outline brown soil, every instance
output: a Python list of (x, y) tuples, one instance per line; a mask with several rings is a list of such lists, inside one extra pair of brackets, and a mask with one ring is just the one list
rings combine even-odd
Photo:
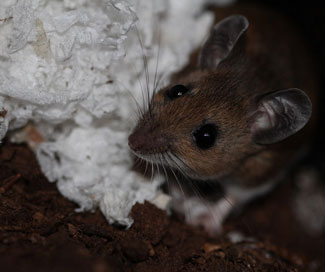
[[(74, 213), (75, 205), (62, 197), (56, 189), (55, 184), (50, 184), (41, 173), (33, 153), (25, 146), (6, 143), (0, 149), (0, 271), (93, 271), (97, 272), (114, 271), (259, 271), (325, 271), (325, 237), (309, 237), (294, 219), (289, 200), (292, 194), (293, 185), (288, 182), (280, 187), (269, 197), (252, 205), (242, 214), (227, 221), (224, 235), (217, 238), (211, 238), (200, 229), (188, 226), (175, 216), (169, 217), (162, 211), (147, 203), (143, 205), (137, 204), (131, 212), (135, 222), (129, 231), (108, 225), (103, 216), (98, 212)], [(232, 231), (241, 232), (247, 237), (256, 238), (236, 243), (230, 243), (227, 233)]]

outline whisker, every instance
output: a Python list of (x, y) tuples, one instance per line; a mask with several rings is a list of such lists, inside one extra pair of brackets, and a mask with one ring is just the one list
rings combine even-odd
[(134, 95), (132, 93), (122, 82), (118, 81), (118, 85), (122, 86), (124, 89), (124, 90), (128, 92), (134, 102), (135, 102), (137, 113), (138, 118), (142, 117), (144, 116), (144, 112), (143, 112), (141, 107), (139, 103), (136, 99)]
[(169, 181), (169, 177), (165, 166), (163, 161), (165, 160), (166, 161), (164, 156), (162, 155), (164, 154), (159, 154), (159, 160), (163, 169), (163, 170), (165, 174), (167, 184), (169, 196), (171, 193), (170, 185)]
[[(176, 182), (178, 185), (182, 194), (183, 198), (184, 208), (184, 212), (185, 218), (189, 218), (191, 221), (192, 214), (191, 214), (189, 205), (186, 205), (189, 203), (184, 200), (186, 199), (185, 192), (182, 187), (181, 183), (177, 175), (173, 169), (173, 167), (167, 159), (166, 161), (169, 166), (169, 168), (175, 178)], [(167, 152), (163, 153), (170, 159), (170, 157), (168, 153)]]
[[(177, 162), (173, 157), (173, 153), (171, 151), (171, 154), (168, 154), (169, 158), (175, 165), (175, 166), (179, 172), (183, 175), (183, 178), (185, 178), (188, 184), (191, 186), (191, 182), (190, 178), (182, 169)], [(192, 222), (192, 218), (191, 207), (185, 199), (185, 195), (184, 197), (184, 206), (185, 218), (188, 218), (189, 221)], [(194, 193), (196, 193), (194, 189), (193, 191), (193, 188), (191, 188)], [(201, 198), (198, 195), (199, 199)]]
[(136, 159), (134, 163), (134, 167), (137, 168), (142, 164), (142, 160), (138, 157), (136, 157)]
[(148, 63), (147, 57), (144, 52), (144, 46), (141, 38), (140, 33), (137, 26), (135, 26), (136, 31), (139, 43), (141, 47), (142, 53), (143, 64), (145, 75), (146, 82), (147, 100), (147, 104), (146, 104), (148, 108), (149, 114), (151, 114), (150, 95), (149, 86), (150, 80), (149, 76)]
[[(184, 197), (185, 197), (185, 194), (180, 182), (174, 170), (173, 169), (172, 165), (169, 164), (171, 163), (167, 160), (165, 161), (168, 163), (170, 171), (171, 171), (177, 182), (181, 190)], [(165, 154), (169, 157), (167, 151)]]
[(149, 161), (145, 160), (145, 168), (144, 175), (145, 177), (147, 172), (148, 166), (148, 162)]
[(158, 49), (156, 62), (155, 71), (153, 86), (153, 90), (155, 93), (156, 87), (157, 78), (158, 68), (160, 54), (161, 42), (161, 28), (159, 28), (158, 35)]
[[(172, 156), (173, 156), (179, 161), (180, 161), (184, 168), (187, 168), (185, 169), (189, 172), (192, 172), (192, 170), (190, 166), (188, 166), (188, 164), (183, 160), (185, 159), (183, 159), (176, 154), (172, 152), (171, 151)], [(191, 178), (182, 167), (180, 167), (182, 170), (183, 175), (191, 179)], [(177, 165), (179, 164), (174, 160)]]
[[(135, 74), (141, 90), (143, 107), (141, 107), (139, 103), (135, 97), (129, 89), (120, 81), (118, 83), (129, 93), (136, 104), (137, 110), (138, 110), (138, 114), (137, 114), (139, 118), (137, 119), (143, 118), (145, 113), (144, 111), (146, 103), (145, 104), (144, 94), (144, 90), (143, 85), (139, 76), (139, 73), (137, 72), (133, 63), (130, 64), (134, 74)], [(135, 25), (136, 31), (137, 29)]]
[(155, 163), (151, 162), (151, 182), (153, 182), (154, 172), (154, 164)]
[(153, 93), (156, 94), (158, 88), (159, 88), (163, 78), (166, 76), (166, 72), (162, 72), (158, 77), (156, 84), (154, 88)]
[(134, 72), (137, 76), (137, 80), (140, 86), (141, 90), (142, 102), (143, 106), (139, 108), (142, 108), (141, 113), (142, 113), (141, 117), (143, 118), (144, 117), (144, 113), (146, 109), (145, 110), (146, 102), (145, 104), (144, 90), (141, 80), (139, 76), (134, 67), (134, 65), (132, 65)]
[[(206, 200), (205, 199), (200, 191), (200, 188), (194, 183), (189, 179), (188, 175), (184, 174), (183, 170), (180, 167), (176, 161), (171, 155), (170, 158), (175, 164), (177, 168), (184, 176), (188, 182), (188, 184), (193, 192), (200, 200), (207, 209), (212, 217), (214, 221), (216, 224), (217, 225), (219, 221), (210, 203)], [(224, 198), (231, 207), (233, 207), (233, 205), (230, 200), (227, 199), (225, 195), (221, 196)], [(183, 161), (183, 160), (173, 153), (171, 154), (178, 158), (178, 160)], [(220, 211), (220, 215), (222, 215), (222, 211)]]
[(200, 188), (194, 183), (191, 182), (189, 183), (192, 190), (200, 200), (207, 209), (210, 214), (212, 217), (214, 222), (215, 222), (217, 226), (219, 221), (213, 209), (210, 204), (204, 197), (200, 191)]
[[(157, 168), (158, 175), (160, 176), (160, 172), (159, 165), (156, 161), (155, 164), (155, 165)], [(159, 157), (159, 154), (155, 154), (154, 157), (155, 157), (155, 161), (159, 160), (156, 158)]]

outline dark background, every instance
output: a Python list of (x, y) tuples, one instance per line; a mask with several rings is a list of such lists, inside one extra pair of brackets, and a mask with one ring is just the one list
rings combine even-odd
[(308, 159), (308, 161), (318, 165), (323, 168), (325, 164), (325, 146), (322, 141), (325, 137), (325, 131), (324, 127), (325, 121), (325, 111), (323, 106), (325, 103), (325, 96), (323, 90), (325, 86), (324, 70), (325, 56), (325, 11), (321, 4), (323, 1), (307, 0), (287, 1), (283, 0), (238, 0), (238, 3), (249, 3), (263, 5), (278, 11), (291, 19), (297, 26), (309, 42), (313, 51), (317, 63), (318, 73), (320, 81), (320, 89), (319, 110), (318, 114), (319, 118), (317, 134), (316, 133), (313, 148), (311, 155)]

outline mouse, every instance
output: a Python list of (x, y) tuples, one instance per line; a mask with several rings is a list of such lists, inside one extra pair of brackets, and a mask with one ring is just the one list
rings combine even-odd
[[(288, 175), (289, 171), (308, 151), (314, 131), (316, 115), (316, 103), (318, 88), (314, 59), (308, 43), (290, 21), (282, 15), (262, 7), (239, 6), (230, 8), (218, 8), (214, 10), (215, 22), (208, 36), (194, 55), (198, 58), (185, 69), (173, 76), (169, 84), (154, 92), (148, 104), (147, 110), (141, 115), (138, 122), (129, 136), (128, 145), (136, 157), (162, 168), (166, 173), (172, 171), (176, 180), (169, 190), (172, 197), (172, 209), (183, 214), (189, 224), (202, 226), (211, 234), (219, 233), (222, 229), (222, 223), (230, 213), (254, 199), (265, 195)], [(190, 196), (181, 186), (185, 187), (204, 185), (212, 195), (217, 195), (215, 188), (222, 192), (222, 196), (215, 199), (196, 194)]]

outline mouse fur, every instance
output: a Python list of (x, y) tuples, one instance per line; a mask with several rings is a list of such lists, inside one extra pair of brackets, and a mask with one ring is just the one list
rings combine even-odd
[[(314, 65), (309, 47), (295, 28), (284, 17), (265, 9), (254, 7), (235, 7), (215, 10), (216, 23), (207, 39), (201, 47), (197, 65), (190, 64), (192, 68), (175, 75), (169, 85), (159, 90), (150, 101), (149, 109), (141, 118), (129, 138), (129, 147), (139, 158), (173, 169), (188, 182), (195, 180), (212, 183), (218, 182), (224, 188), (225, 196), (223, 200), (210, 203), (208, 208), (204, 209), (203, 205), (199, 212), (193, 212), (188, 220), (193, 224), (202, 224), (210, 233), (219, 230), (223, 219), (232, 209), (270, 190), (285, 174), (290, 167), (308, 147), (314, 128), (317, 91), (318, 87)], [(198, 198), (181, 196), (176, 192), (174, 209), (185, 212), (185, 206), (191, 206), (193, 211), (200, 206)], [(206, 136), (210, 139), (209, 147), (200, 148), (197, 140)], [(221, 216), (213, 216), (221, 211)]]

